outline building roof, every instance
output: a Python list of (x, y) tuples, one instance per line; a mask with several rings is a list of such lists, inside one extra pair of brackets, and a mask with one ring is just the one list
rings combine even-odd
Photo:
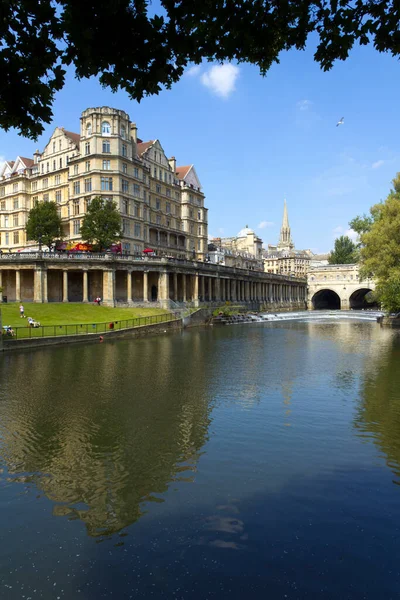
[(137, 147), (137, 151), (138, 155), (141, 155), (145, 153), (148, 149), (154, 142), (156, 140), (152, 140), (145, 142), (143, 142), (138, 140)]
[(178, 178), (178, 179), (183, 180), (185, 178), (192, 166), (193, 165), (188, 165), (190, 166), (178, 166), (176, 169), (176, 174)]
[(65, 135), (77, 146), (79, 146), (80, 142), (80, 135), (76, 133), (67, 131), (63, 128), (61, 128)]
[(249, 234), (254, 234), (254, 231), (251, 229), (246, 225), (246, 227), (240, 230), (237, 235), (238, 238), (245, 237)]
[(34, 164), (34, 160), (30, 158), (22, 157), (21, 155), (21, 160), (23, 161), (27, 168), (28, 167), (32, 167)]

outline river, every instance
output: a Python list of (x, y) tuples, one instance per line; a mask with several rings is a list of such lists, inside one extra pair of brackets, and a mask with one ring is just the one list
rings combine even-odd
[(352, 599), (397, 598), (399, 589), (400, 493), (400, 334), (371, 322), (322, 313), (313, 318), (206, 328), (161, 336), (77, 346), (56, 347), (0, 356), (0, 595), (2, 599), (86, 600), (138, 598), (201, 600), (212, 598), (276, 600), (305, 598)]

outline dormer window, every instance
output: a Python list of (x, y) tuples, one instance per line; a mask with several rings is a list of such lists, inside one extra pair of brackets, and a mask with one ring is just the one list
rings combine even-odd
[(87, 136), (91, 136), (92, 134), (92, 125), (91, 123), (87, 123), (86, 128), (86, 134)]
[(102, 135), (110, 135), (111, 131), (111, 127), (109, 122), (105, 121), (103, 121), (102, 124)]

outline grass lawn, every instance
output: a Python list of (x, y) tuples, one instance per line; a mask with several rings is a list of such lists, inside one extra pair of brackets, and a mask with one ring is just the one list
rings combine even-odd
[[(2, 315), (2, 325), (10, 325), (13, 329), (23, 327), (17, 331), (17, 337), (29, 337), (83, 333), (98, 333), (106, 331), (110, 322), (115, 323), (115, 329), (126, 327), (131, 327), (137, 324), (143, 325), (154, 321), (154, 319), (145, 319), (149, 317), (170, 314), (168, 310), (155, 308), (115, 308), (90, 304), (70, 303), (51, 303), (45, 304), (23, 303), (26, 317), (31, 317), (44, 327), (37, 329), (27, 328), (27, 319), (21, 319), (19, 315), (19, 303), (11, 303), (7, 304), (1, 303), (0, 308)], [(129, 318), (130, 322), (126, 323), (120, 322)], [(134, 322), (131, 320), (140, 318), (140, 322)], [(80, 327), (81, 323), (85, 326)]]

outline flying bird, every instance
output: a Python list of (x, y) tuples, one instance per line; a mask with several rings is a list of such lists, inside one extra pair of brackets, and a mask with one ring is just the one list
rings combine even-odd
[(339, 126), (343, 124), (344, 124), (344, 117), (342, 117), (338, 122), (336, 126), (338, 127)]

